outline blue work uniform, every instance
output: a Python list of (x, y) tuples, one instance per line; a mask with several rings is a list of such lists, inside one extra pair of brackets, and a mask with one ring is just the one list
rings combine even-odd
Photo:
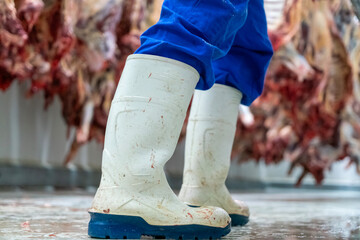
[(222, 84), (233, 87), (241, 91), (243, 95), (241, 103), (249, 106), (262, 92), (266, 70), (273, 53), (272, 47), (268, 37), (266, 18), (262, 0), (164, 0), (159, 21), (141, 35), (141, 45), (135, 53), (156, 55), (173, 59), (186, 63), (195, 68), (200, 73), (200, 79), (195, 89), (206, 90), (212, 87), (214, 83)]

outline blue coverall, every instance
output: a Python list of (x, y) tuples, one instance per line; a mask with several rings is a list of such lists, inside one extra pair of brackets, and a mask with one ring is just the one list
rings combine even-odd
[(273, 53), (272, 47), (267, 34), (267, 27), (265, 13), (262, 0), (165, 0), (163, 4), (160, 19), (157, 23), (142, 34), (141, 39), (141, 45), (135, 53), (156, 55), (178, 60), (192, 66), (199, 72), (201, 77), (195, 89), (206, 90), (212, 87), (214, 83), (222, 84), (234, 87), (242, 92), (243, 96), (241, 103), (249, 106), (261, 93), (263, 88), (265, 73)]

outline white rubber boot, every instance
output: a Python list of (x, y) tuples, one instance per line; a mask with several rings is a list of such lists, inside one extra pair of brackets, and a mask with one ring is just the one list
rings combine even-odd
[(138, 238), (142, 235), (161, 236), (168, 238), (218, 238), (230, 232), (230, 218), (224, 210), (216, 207), (200, 208), (190, 207), (178, 199), (169, 186), (163, 170), (164, 165), (174, 152), (190, 100), (199, 77), (198, 71), (188, 65), (171, 59), (150, 55), (136, 54), (128, 57), (123, 73), (113, 100), (107, 124), (102, 161), (102, 179), (90, 210), (91, 220), (89, 224), (89, 235), (93, 237), (108, 238)]
[(230, 165), (230, 157), (235, 134), (238, 111), (239, 104), (242, 96), (241, 92), (234, 88), (219, 84), (215, 84), (212, 88), (207, 91), (195, 91), (188, 123), (186, 137), (184, 174), (182, 187), (179, 196), (181, 200), (190, 205), (199, 206), (205, 206), (207, 205), (221, 207), (227, 211), (232, 219), (232, 225), (245, 225), (249, 219), (249, 210), (245, 203), (235, 200), (233, 200), (225, 184)]

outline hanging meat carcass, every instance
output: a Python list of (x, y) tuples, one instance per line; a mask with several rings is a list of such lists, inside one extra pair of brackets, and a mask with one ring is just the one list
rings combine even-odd
[(144, 27), (143, 25), (147, 15), (145, 12), (150, 6), (151, 1), (130, 0), (132, 1), (111, 1), (96, 4), (88, 1), (87, 5), (91, 6), (85, 13), (76, 26), (75, 34), (81, 41), (80, 51), (79, 55), (87, 60), (77, 78), (78, 85), (73, 85), (68, 89), (72, 89), (74, 95), (81, 94), (74, 98), (74, 101), (82, 99), (79, 109), (74, 109), (74, 103), (68, 100), (68, 95), (61, 95), (63, 101), (67, 107), (63, 115), (69, 117), (68, 125), (76, 127), (76, 134), (72, 142), (70, 150), (65, 159), (65, 164), (69, 163), (78, 151), (79, 147), (92, 139), (96, 139), (98, 142), (103, 143), (107, 118), (113, 96), (127, 56), (133, 53), (140, 45), (139, 37)]
[(264, 3), (268, 25), (269, 37), (272, 43), (274, 51), (276, 51), (283, 45), (290, 41), (293, 36), (295, 35), (299, 28), (300, 24), (302, 4), (302, 0), (265, 0)]
[(26, 65), (21, 64), (24, 60), (26, 58), (26, 54), (24, 49), (28, 36), (19, 19), (17, 18), (15, 4), (13, 0), (5, 0), (0, 2), (0, 90), (6, 90), (14, 79), (22, 79), (26, 78), (28, 70)]
[[(296, 165), (303, 167), (303, 172), (299, 177), (297, 184), (310, 172), (319, 184), (324, 179), (324, 171), (329, 168), (335, 161), (340, 160), (347, 156), (354, 156), (358, 154), (354, 152), (358, 143), (355, 139), (351, 139), (348, 135), (354, 138), (353, 129), (344, 133), (343, 129), (350, 129), (349, 125), (343, 126), (345, 122), (344, 113), (350, 108), (353, 91), (353, 63), (359, 65), (359, 60), (350, 61), (345, 36), (338, 30), (339, 23), (336, 24), (333, 17), (340, 13), (342, 4), (336, 1), (302, 1), (302, 8), (293, 7), (302, 14), (294, 14), (301, 16), (300, 28), (292, 38), (279, 48), (272, 60), (268, 72), (263, 95), (250, 108), (255, 120), (253, 125), (249, 127), (239, 119), (233, 154), (241, 161), (252, 159), (259, 161), (263, 159), (267, 163), (276, 163), (283, 160), (291, 161), (290, 174)], [(353, 162), (359, 161), (351, 157)], [(342, 17), (342, 23), (347, 18)], [(285, 31), (284, 36), (288, 36)]]
[[(113, 95), (126, 58), (129, 54), (133, 53), (140, 44), (139, 37), (141, 33), (148, 25), (152, 24), (158, 12), (151, 17), (149, 12), (158, 11), (152, 7), (152, 0), (114, 0), (106, 1), (84, 0), (51, 0), (47, 1), (35, 0), (8, 0), (0, 2), (0, 73), (0, 89), (5, 90), (15, 79), (32, 82), (27, 96), (40, 92), (44, 93), (46, 108), (53, 100), (58, 95), (62, 104), (62, 113), (68, 128), (75, 128), (76, 132), (71, 149), (66, 157), (65, 164), (69, 163), (81, 145), (93, 139), (103, 142), (107, 117)], [(157, 5), (161, 1), (156, 1)]]

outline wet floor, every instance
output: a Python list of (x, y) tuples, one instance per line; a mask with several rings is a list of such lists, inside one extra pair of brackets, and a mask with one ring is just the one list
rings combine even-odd
[[(249, 224), (244, 227), (234, 227), (230, 235), (223, 239), (284, 239), (288, 240), (299, 239), (360, 239), (360, 192), (342, 191), (332, 191), (271, 189), (265, 192), (233, 194), (235, 198), (245, 200), (250, 207), (251, 215)], [(0, 239), (87, 239), (87, 224), (89, 217), (86, 211), (90, 206), (93, 194), (85, 191), (50, 191), (45, 192), (19, 191), (0, 191)]]

